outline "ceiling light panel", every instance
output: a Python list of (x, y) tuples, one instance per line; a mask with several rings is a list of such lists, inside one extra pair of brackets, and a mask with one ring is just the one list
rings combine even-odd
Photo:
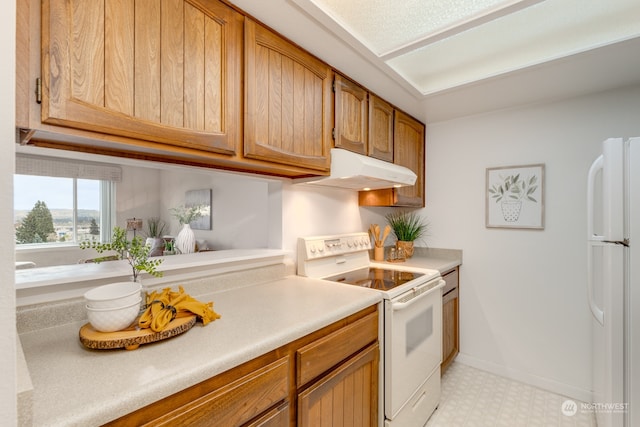
[(521, 1), (488, 0), (322, 0), (309, 0), (357, 39), (377, 56), (385, 56), (396, 50), (428, 37), (453, 26), (462, 24), (483, 15)]
[(636, 0), (547, 0), (532, 6), (388, 60), (387, 64), (423, 94), (427, 94), (563, 57), (634, 37), (640, 36), (640, 2)]

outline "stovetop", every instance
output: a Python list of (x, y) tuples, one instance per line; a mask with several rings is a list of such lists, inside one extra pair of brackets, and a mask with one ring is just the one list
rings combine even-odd
[(325, 278), (327, 280), (379, 290), (386, 291), (403, 285), (425, 275), (422, 273), (400, 270), (396, 270), (368, 267), (348, 272)]

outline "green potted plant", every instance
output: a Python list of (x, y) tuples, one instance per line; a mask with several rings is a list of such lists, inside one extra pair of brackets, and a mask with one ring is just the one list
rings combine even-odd
[[(96, 250), (100, 254), (109, 251), (115, 251), (119, 259), (126, 259), (132, 269), (132, 280), (135, 282), (139, 281), (139, 274), (143, 271), (155, 277), (160, 277), (164, 274), (156, 269), (162, 263), (162, 259), (149, 260), (150, 246), (144, 244), (141, 236), (134, 236), (132, 240), (127, 240), (127, 233), (125, 229), (116, 226), (113, 230), (113, 234), (110, 242), (106, 243), (102, 243), (94, 241), (84, 241), (80, 243), (80, 249), (86, 249), (91, 248)], [(94, 262), (98, 263), (109, 257), (103, 257), (103, 259), (97, 257)]]
[(386, 215), (385, 218), (393, 231), (397, 239), (396, 245), (397, 249), (403, 249), (407, 258), (412, 257), (414, 250), (414, 242), (426, 235), (428, 227), (428, 223), (424, 221), (421, 217), (414, 212), (400, 211), (402, 212), (393, 212)]
[(147, 229), (145, 230), (146, 240), (146, 245), (150, 246), (149, 257), (162, 256), (165, 244), (163, 237), (164, 232), (166, 225), (164, 221), (158, 217), (152, 217), (147, 219)]

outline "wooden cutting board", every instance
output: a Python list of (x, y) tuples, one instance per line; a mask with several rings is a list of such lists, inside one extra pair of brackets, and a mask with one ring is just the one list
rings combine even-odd
[(88, 323), (81, 327), (79, 333), (79, 337), (82, 344), (88, 348), (95, 349), (113, 349), (124, 348), (127, 350), (135, 350), (141, 345), (167, 339), (185, 332), (192, 328), (196, 322), (197, 315), (189, 314), (177, 318), (170, 322), (164, 330), (159, 332), (155, 332), (150, 329), (137, 329), (137, 318), (131, 327), (120, 331), (112, 332), (101, 332), (96, 330)]

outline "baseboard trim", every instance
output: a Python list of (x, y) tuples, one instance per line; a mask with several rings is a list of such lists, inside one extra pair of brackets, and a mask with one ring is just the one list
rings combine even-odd
[(455, 359), (455, 363), (460, 363), (504, 377), (517, 381), (576, 400), (583, 402), (592, 402), (591, 391), (559, 382), (546, 378), (526, 373), (519, 370), (500, 365), (464, 354), (460, 353)]

